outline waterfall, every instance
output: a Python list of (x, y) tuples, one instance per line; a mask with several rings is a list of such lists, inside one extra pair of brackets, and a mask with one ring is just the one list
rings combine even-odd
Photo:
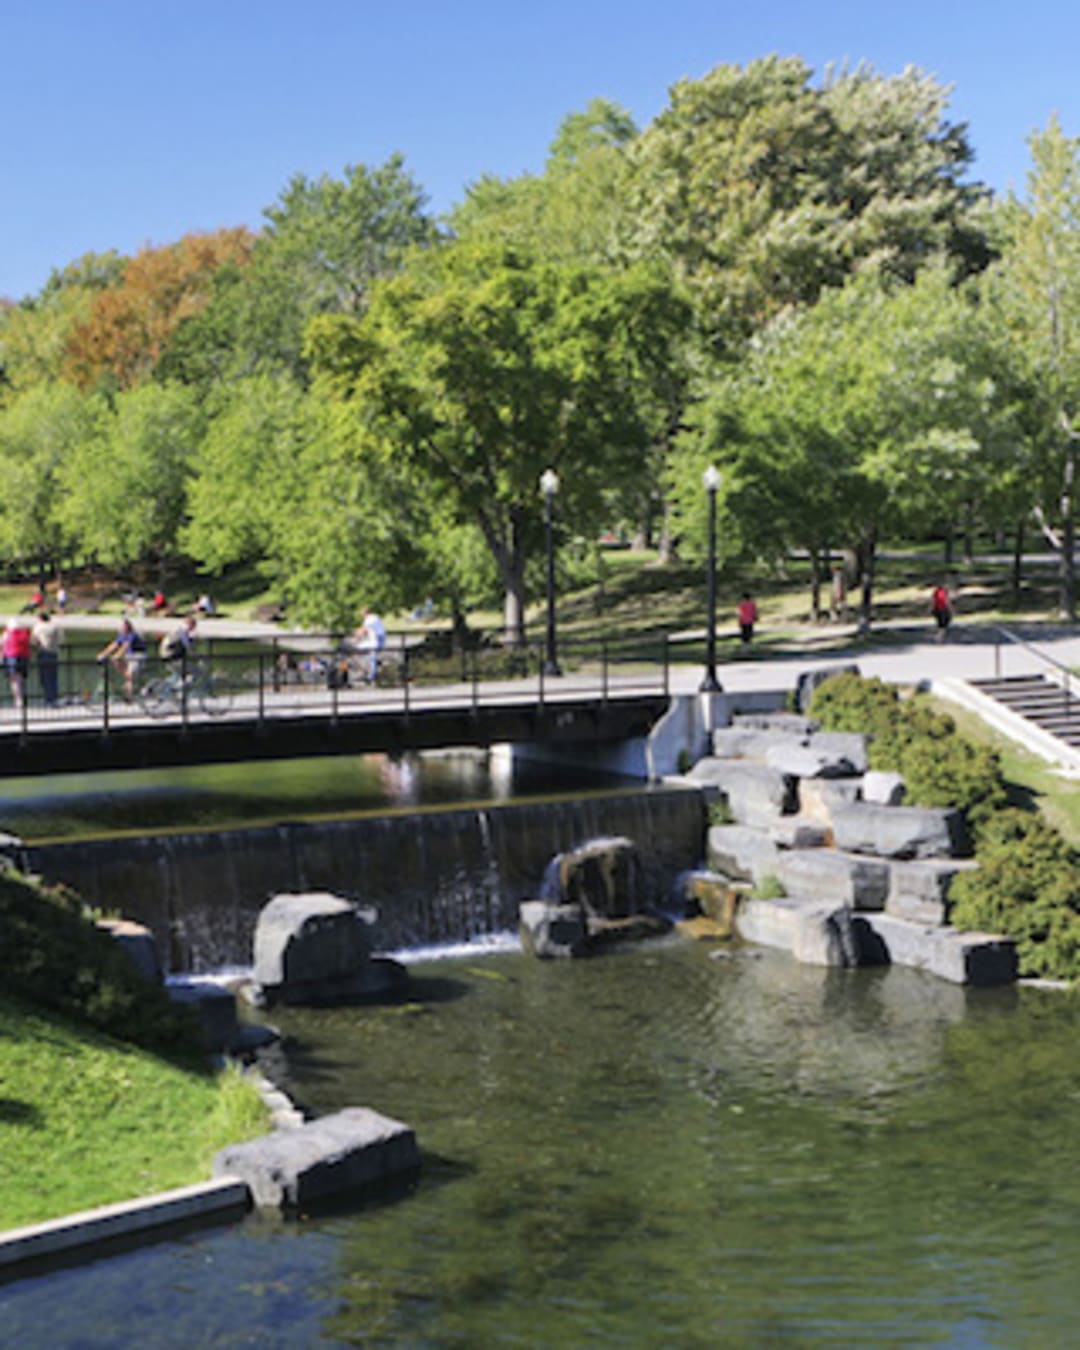
[(700, 794), (683, 788), (654, 788), (553, 800), (490, 804), (480, 808), (432, 809), (254, 828), (180, 833), (162, 836), (62, 842), (28, 847), (28, 866), (48, 880), (66, 882), (94, 906), (147, 924), (170, 970), (200, 972), (250, 963), (254, 925), (260, 909), (274, 893), (324, 889), (378, 908), (378, 943), (385, 950), (463, 940), (516, 927), (518, 903), (539, 896), (545, 869), (552, 856), (599, 836), (625, 835), (639, 847), (646, 891), (658, 905), (666, 906), (677, 874), (701, 861), (706, 820)]

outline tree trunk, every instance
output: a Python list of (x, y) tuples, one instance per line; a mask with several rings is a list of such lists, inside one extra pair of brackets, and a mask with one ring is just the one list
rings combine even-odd
[[(819, 551), (815, 548), (810, 548), (809, 553), (811, 568), (811, 599), (812, 621), (816, 624), (821, 622), (822, 613), (821, 609), (822, 559)], [(825, 550), (825, 557), (826, 567), (828, 561), (829, 551)]]
[(953, 563), (954, 545), (954, 528), (951, 522), (946, 528), (944, 539), (944, 551), (943, 560), (946, 568), (951, 568)]
[(1012, 596), (1014, 606), (1019, 606), (1022, 581), (1022, 568), (1025, 532), (1025, 521), (1021, 517), (1016, 526), (1012, 570)]
[(1062, 616), (1070, 622), (1076, 621), (1075, 559), (1074, 555), (1075, 539), (1075, 523), (1073, 513), (1074, 506), (1075, 452), (1070, 444), (1065, 456), (1063, 468), (1060, 505), (1062, 525), (1060, 559), (1060, 608)]
[(672, 525), (672, 515), (670, 502), (665, 498), (662, 509), (662, 519), (659, 542), (659, 562), (663, 565), (669, 565), (677, 560), (677, 552)]
[(969, 501), (965, 507), (964, 530), (964, 557), (966, 565), (970, 568), (974, 565), (974, 533), (973, 506)]
[(868, 528), (859, 541), (857, 552), (859, 567), (859, 575), (861, 594), (860, 611), (858, 625), (860, 632), (866, 632), (870, 629), (872, 617), (873, 590), (876, 562), (877, 525)]

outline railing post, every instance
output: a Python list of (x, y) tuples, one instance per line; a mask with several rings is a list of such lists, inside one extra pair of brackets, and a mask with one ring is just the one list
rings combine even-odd
[(602, 703), (606, 706), (608, 701), (609, 683), (608, 652), (608, 645), (606, 636), (601, 639), (602, 692)]
[(102, 708), (103, 732), (107, 733), (109, 729), (110, 683), (111, 662), (107, 659), (102, 663), (103, 677)]
[[(265, 654), (260, 650), (258, 654), (257, 677), (257, 709), (258, 721), (261, 725), (265, 719)], [(276, 669), (276, 662), (274, 668)]]
[(407, 719), (410, 712), (410, 682), (409, 659), (409, 648), (402, 634), (401, 641), (401, 658), (400, 665), (402, 676), (404, 714)]
[[(542, 711), (545, 701), (545, 669), (546, 663), (542, 657), (538, 660), (538, 706)], [(526, 646), (526, 660), (528, 660), (528, 646)]]
[(472, 701), (472, 708), (474, 713), (478, 711), (479, 705), (479, 653), (478, 649), (474, 649), (472, 653), (471, 691)]
[(188, 653), (186, 648), (182, 648), (180, 663), (180, 696), (181, 718), (182, 726), (186, 732), (189, 722), (188, 696), (189, 692), (188, 669)]

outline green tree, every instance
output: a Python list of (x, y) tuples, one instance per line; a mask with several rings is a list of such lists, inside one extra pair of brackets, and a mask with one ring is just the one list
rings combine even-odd
[(643, 267), (622, 273), (538, 261), (524, 251), (461, 240), (426, 258), (378, 291), (363, 322), (343, 316), (313, 322), (309, 349), (323, 390), (351, 404), (355, 415), (374, 433), (383, 454), (402, 460), (433, 499), (439, 499), (456, 524), (473, 526), (481, 532), (503, 584), (506, 632), (520, 640), (524, 634), (526, 560), (541, 542), (540, 474), (550, 466), (562, 476), (558, 515), (567, 528), (594, 529), (604, 489), (640, 465), (650, 437), (633, 396), (636, 363), (642, 351), (657, 352), (678, 328), (680, 310), (663, 278)]
[(1036, 507), (1044, 535), (1059, 554), (1059, 603), (1063, 616), (1076, 617), (1075, 534), (1077, 457), (1080, 440), (1080, 151), (1080, 138), (1065, 136), (1058, 122), (1053, 119), (1046, 130), (1030, 137), (1032, 160), (1026, 203), (1011, 201), (1004, 215), (1011, 240), (989, 279), (989, 292), (1026, 372), (1031, 392), (1032, 477), (1037, 490)]
[(741, 66), (721, 65), (699, 81), (683, 80), (672, 88), (669, 105), (631, 146), (630, 243), (638, 252), (667, 256), (694, 296), (703, 328), (721, 355), (736, 350), (748, 334), (790, 304), (813, 304), (823, 287), (839, 285), (854, 268), (871, 263), (887, 274), (910, 280), (927, 259), (945, 252), (960, 273), (977, 270), (988, 262), (989, 250), (970, 210), (985, 192), (961, 179), (972, 158), (963, 128), (946, 122), (947, 91), (913, 68), (888, 79), (863, 66), (811, 84), (811, 71), (800, 59), (772, 56)]
[(99, 420), (95, 434), (76, 443), (57, 471), (63, 495), (60, 512), (63, 523), (83, 548), (106, 563), (121, 565), (148, 559), (163, 567), (176, 555), (180, 529), (185, 517), (190, 461), (203, 435), (204, 418), (192, 392), (182, 387), (146, 384), (118, 395), (112, 414)]
[(0, 498), (0, 555), (10, 559), (46, 562), (66, 556), (72, 535), (63, 522), (61, 481), (67, 466), (97, 437), (104, 411), (102, 402), (61, 383), (37, 383), (15, 397), (0, 413), (0, 474), (5, 486)]

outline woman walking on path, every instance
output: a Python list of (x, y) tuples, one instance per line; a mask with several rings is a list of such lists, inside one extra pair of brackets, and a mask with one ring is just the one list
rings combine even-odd
[(740, 629), (742, 644), (744, 649), (748, 648), (753, 638), (754, 627), (758, 619), (758, 609), (749, 592), (744, 592), (737, 606), (737, 617)]
[(950, 593), (944, 580), (934, 588), (931, 600), (931, 613), (937, 626), (937, 641), (941, 642), (945, 640), (952, 617), (952, 605)]

